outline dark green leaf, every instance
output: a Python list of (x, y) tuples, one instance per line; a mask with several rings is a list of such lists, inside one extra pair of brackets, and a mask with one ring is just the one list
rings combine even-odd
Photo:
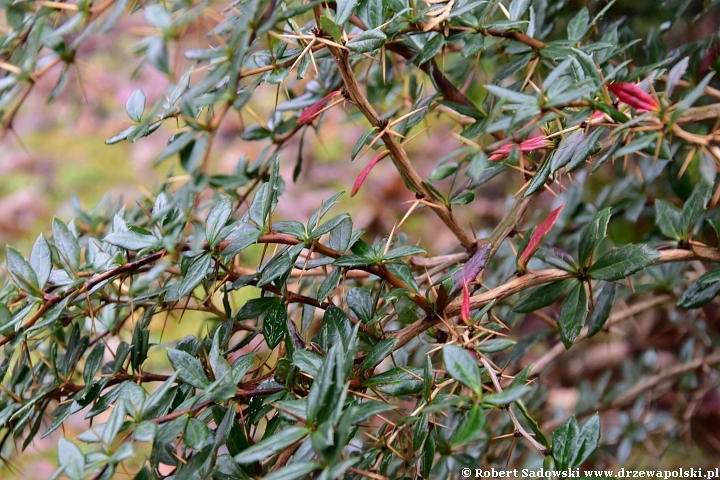
[(265, 439), (246, 449), (234, 457), (235, 461), (240, 464), (247, 464), (263, 460), (293, 444), (305, 437), (311, 432), (308, 429), (300, 427), (291, 427), (277, 433), (269, 438)]
[(582, 328), (584, 324), (588, 311), (588, 299), (584, 284), (582, 282), (578, 282), (563, 302), (557, 322), (561, 339), (566, 348), (569, 349)]
[(263, 321), (263, 335), (269, 349), (274, 349), (280, 342), (283, 337), (288, 319), (287, 309), (282, 299), (277, 299), (266, 312)]
[(594, 304), (594, 309), (590, 315), (588, 326), (588, 338), (598, 333), (602, 328), (609, 317), (619, 285), (609, 282), (604, 284)]
[(568, 279), (553, 283), (540, 287), (532, 292), (520, 301), (513, 307), (513, 311), (520, 313), (529, 313), (553, 304), (577, 281), (574, 279)]
[(639, 271), (652, 264), (662, 256), (659, 253), (646, 245), (642, 244), (630, 244), (612, 250), (593, 263), (588, 272), (590, 277), (598, 280), (613, 281), (621, 279)]
[(74, 235), (65, 224), (55, 216), (52, 223), (53, 237), (60, 257), (60, 261), (67, 273), (72, 276), (75, 276), (79, 269), (80, 263), (80, 247), (77, 240)]
[(607, 235), (607, 226), (611, 215), (609, 207), (598, 212), (581, 231), (579, 247), (579, 261), (581, 266), (585, 266), (590, 258), (593, 252)]
[(697, 222), (704, 211), (712, 194), (712, 186), (704, 180), (700, 180), (695, 187), (692, 193), (684, 205), (681, 214), (681, 233), (685, 239), (692, 233), (692, 228)]
[(423, 382), (422, 378), (423, 372), (421, 368), (407, 367), (401, 368), (397, 367), (372, 377), (361, 384), (364, 386), (392, 396), (406, 395), (420, 392), (423, 386)]
[(386, 35), (381, 30), (366, 30), (349, 41), (346, 46), (352, 51), (356, 53), (367, 53), (378, 49), (384, 45), (387, 39)]
[(174, 370), (178, 372), (180, 380), (194, 387), (202, 389), (206, 388), (210, 383), (207, 377), (203, 366), (199, 359), (183, 351), (175, 349), (168, 349), (168, 358)]
[(556, 466), (558, 470), (564, 470), (571, 467), (576, 454), (580, 438), (580, 429), (576, 419), (573, 415), (561, 425), (553, 434), (552, 455), (555, 461)]
[(482, 386), (480, 371), (476, 359), (475, 361), (468, 351), (460, 347), (453, 345), (445, 345), (443, 348), (443, 359), (447, 372), (451, 377), (469, 388), (479, 396), (482, 394)]
[(367, 354), (360, 368), (359, 372), (361, 375), (379, 363), (389, 355), (394, 349), (398, 342), (398, 339), (384, 339), (377, 343)]
[(681, 210), (667, 201), (657, 199), (655, 202), (656, 222), (658, 227), (665, 236), (679, 241), (682, 237), (681, 216)]

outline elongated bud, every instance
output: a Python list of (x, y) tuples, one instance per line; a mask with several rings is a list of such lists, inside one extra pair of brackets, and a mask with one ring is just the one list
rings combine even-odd
[(524, 272), (529, 261), (538, 249), (542, 241), (552, 228), (565, 205), (563, 204), (549, 214), (547, 218), (541, 223), (537, 227), (533, 233), (527, 246), (521, 255), (518, 261), (518, 269), (520, 272)]
[(341, 94), (341, 91), (337, 90), (339, 91), (334, 91), (324, 97), (303, 111), (301, 115), (298, 118), (297, 122), (300, 124), (306, 124), (312, 122), (317, 115), (323, 110), (330, 99), (336, 96)]
[(544, 137), (537, 136), (522, 142), (519, 145), (515, 144), (507, 144), (502, 146), (498, 149), (489, 157), (489, 161), (495, 161), (500, 160), (508, 156), (514, 147), (517, 145), (521, 152), (526, 153), (552, 146), (552, 141)]
[(617, 96), (620, 101), (640, 111), (658, 111), (660, 107), (659, 103), (649, 94), (634, 83), (626, 82), (619, 82), (608, 85), (608, 89)]
[(390, 153), (386, 150), (385, 150), (372, 159), (368, 164), (362, 171), (356, 180), (352, 188), (351, 192), (351, 196), (354, 196), (361, 187), (366, 178), (374, 166), (381, 160)]
[(467, 283), (467, 279), (463, 278), (463, 299), (462, 304), (461, 317), (466, 324), (470, 322), (470, 295)]

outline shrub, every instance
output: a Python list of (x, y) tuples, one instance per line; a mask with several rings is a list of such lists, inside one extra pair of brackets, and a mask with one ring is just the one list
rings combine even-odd
[[(75, 438), (58, 437), (58, 477), (106, 479), (125, 472), (134, 478), (420, 478), (458, 476), (462, 468), (606, 468), (624, 464), (633, 452), (647, 452), (658, 439), (674, 441), (718, 385), (717, 309), (720, 218), (716, 209), (720, 93), (711, 84), (717, 48), (712, 37), (667, 48), (660, 35), (689, 14), (659, 10), (658, 26), (641, 45), (624, 20), (613, 16), (614, 2), (571, 10), (552, 0), (411, 1), (391, 0), (184, 2), (144, 3), (110, 0), (103, 2), (3, 2), (8, 26), (0, 38), (0, 106), (5, 137), (39, 79), (61, 70), (50, 100), (58, 96), (83, 43), (108, 31), (130, 10), (150, 24), (133, 51), (169, 79), (165, 93), (149, 100), (141, 89), (130, 94), (125, 108), (133, 124), (105, 143), (133, 142), (174, 129), (157, 162), (177, 162), (184, 175), (159, 184), (152, 196), (123, 206), (109, 200), (92, 209), (77, 208), (73, 220), (56, 218), (28, 252), (7, 247), (0, 294), (0, 426), (4, 460), (63, 427), (70, 417), (85, 418), (87, 429)], [(392, 163), (412, 196), (405, 216), (381, 236), (365, 233), (338, 204), (343, 194), (314, 196), (317, 209), (303, 222), (279, 218), (275, 210), (289, 182), (303, 182), (303, 144), (333, 120), (363, 125), (364, 134), (336, 162), (368, 162), (351, 190), (362, 193), (376, 178), (371, 170), (378, 162)], [(256, 119), (241, 132), (244, 140), (265, 146), (256, 158), (242, 159), (231, 173), (214, 172), (210, 160), (222, 123), (237, 111)], [(211, 19), (218, 21), (205, 35), (206, 46), (182, 52), (193, 65), (175, 79), (179, 42)], [(489, 228), (478, 228), (476, 205), (498, 192), (507, 200), (500, 220)], [(451, 137), (441, 159), (407, 154), (411, 142), (441, 133)], [(598, 361), (589, 350), (610, 340), (632, 346), (620, 362)], [(407, 217), (435, 223), (438, 237), (421, 239), (404, 225)], [(558, 409), (553, 387), (564, 384), (580, 393), (569, 409)], [(178, 340), (167, 333), (186, 316), (198, 333)], [(255, 114), (249, 102), (278, 105), (266, 119)], [(440, 225), (454, 236), (452, 248), (439, 247)], [(717, 15), (716, 2), (707, 2), (694, 21)], [(568, 349), (574, 373), (554, 362)], [(636, 315), (642, 325), (637, 331), (628, 326)], [(147, 361), (159, 352), (168, 362)], [(428, 159), (434, 170), (422, 174)]]

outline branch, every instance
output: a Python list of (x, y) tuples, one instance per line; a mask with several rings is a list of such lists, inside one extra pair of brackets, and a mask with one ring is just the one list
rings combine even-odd
[[(531, 271), (505, 284), (470, 298), (470, 309), (480, 309), (492, 301), (499, 301), (534, 286), (551, 283), (570, 278), (577, 277), (576, 273), (558, 269), (545, 269), (547, 270)], [(655, 264), (674, 262), (686, 262), (694, 260), (699, 260), (709, 262), (720, 262), (720, 251), (707, 247), (693, 246), (692, 250), (666, 250), (660, 252), (661, 257)], [(432, 313), (402, 329), (387, 334), (385, 338), (395, 338), (399, 339), (396, 349), (402, 347), (418, 335), (439, 323), (440, 319), (437, 314)], [(451, 302), (446, 308), (443, 314), (449, 317), (458, 315), (462, 308), (462, 299)]]
[[(550, 451), (544, 446), (535, 440), (523, 427), (520, 423), (512, 410), (511, 405), (507, 405), (507, 410), (517, 433), (519, 433), (530, 442), (530, 444), (544, 456), (550, 455)], [(496, 372), (487, 360), (481, 356), (481, 362), (490, 376), (495, 387), (498, 393), (502, 392), (503, 390), (501, 386)]]
[[(328, 46), (335, 60), (346, 87), (350, 94), (351, 98), (363, 114), (373, 126), (384, 128), (384, 123), (362, 92), (353, 72), (348, 59), (348, 52), (336, 47)], [(425, 186), (422, 179), (412, 165), (404, 150), (389, 133), (383, 133), (381, 137), (396, 167), (413, 191), (425, 198), (437, 203), (437, 199), (432, 191)], [(448, 207), (439, 204), (433, 210), (450, 229), (466, 249), (474, 250), (476, 246), (476, 238), (460, 226)]]
[[(642, 312), (647, 311), (657, 306), (666, 303), (674, 298), (670, 295), (659, 295), (645, 301), (637, 303), (626, 309), (611, 316), (606, 323), (607, 327), (617, 324)], [(559, 355), (567, 350), (562, 342), (558, 342), (533, 364), (530, 375), (540, 375), (550, 363), (554, 361)], [(588, 328), (584, 327), (575, 340), (575, 344), (587, 338)]]

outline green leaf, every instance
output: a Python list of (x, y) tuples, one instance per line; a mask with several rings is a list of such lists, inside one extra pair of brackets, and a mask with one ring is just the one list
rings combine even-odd
[(588, 275), (594, 279), (609, 281), (615, 281), (626, 277), (641, 270), (657, 261), (662, 255), (648, 246), (643, 244), (630, 244), (612, 250), (593, 263), (588, 271)]
[(202, 389), (206, 388), (210, 383), (205, 373), (205, 369), (199, 359), (183, 351), (175, 349), (169, 349), (167, 354), (170, 362), (173, 368), (179, 375), (180, 380), (194, 387)]
[(183, 279), (179, 289), (178, 295), (181, 299), (191, 293), (208, 274), (208, 272), (212, 265), (212, 259), (211, 254), (208, 252), (195, 258), (190, 265), (184, 278)]
[(553, 304), (577, 281), (574, 279), (566, 279), (561, 281), (552, 283), (541, 287), (532, 292), (520, 301), (513, 307), (513, 311), (520, 313), (529, 313)]
[(477, 405), (473, 405), (470, 410), (467, 416), (464, 420), (453, 433), (449, 441), (450, 445), (454, 448), (469, 444), (482, 438), (485, 434), (486, 416), (481, 407)]
[(201, 450), (212, 438), (212, 433), (205, 423), (195, 418), (191, 418), (187, 423), (183, 437), (184, 444), (189, 448), (196, 450)]
[(84, 475), (85, 465), (85, 457), (77, 446), (73, 443), (64, 438), (60, 438), (58, 442), (58, 464), (63, 470), (64, 474), (73, 480), (82, 480), (86, 477)]
[(529, 7), (531, 2), (530, 0), (513, 0), (510, 5), (509, 13), (510, 15), (510, 20), (514, 21), (518, 20), (522, 17)]
[(235, 461), (240, 464), (247, 464), (264, 460), (274, 454), (297, 442), (309, 434), (310, 432), (307, 428), (297, 427), (290, 427), (271, 436), (246, 449), (234, 457)]
[(32, 268), (36, 275), (39, 287), (42, 289), (47, 282), (52, 268), (51, 251), (47, 241), (41, 233), (37, 239), (32, 249), (29, 261)]
[(381, 30), (367, 30), (350, 40), (346, 45), (350, 50), (356, 53), (366, 53), (371, 52), (380, 48), (385, 44), (387, 37)]
[(578, 282), (563, 302), (557, 322), (561, 339), (566, 348), (569, 349), (582, 328), (584, 324), (588, 311), (588, 300), (585, 288), (584, 283)]
[(413, 63), (419, 67), (430, 60), (441, 51), (445, 43), (445, 39), (444, 34), (438, 33), (425, 43), (422, 49), (413, 60)]
[(316, 341), (324, 352), (328, 352), (333, 345), (340, 345), (347, 353), (351, 340), (352, 326), (348, 316), (343, 310), (331, 304), (327, 309), (324, 314), (320, 331), (316, 337)]
[(720, 281), (708, 281), (717, 276), (718, 271), (714, 270), (703, 275), (685, 291), (677, 303), (678, 308), (688, 309), (699, 308), (707, 304), (715, 298), (720, 292)]
[(269, 261), (263, 268), (261, 272), (261, 278), (256, 285), (259, 287), (268, 284), (274, 280), (283, 276), (291, 270), (305, 245), (302, 242), (289, 248)]
[(369, 400), (354, 407), (353, 423), (355, 424), (364, 422), (374, 416), (394, 409), (395, 407), (389, 404), (373, 400)]
[(571, 467), (577, 451), (580, 434), (580, 429), (576, 418), (573, 416), (567, 419), (553, 434), (552, 445), (552, 455), (558, 470), (565, 470)]
[(261, 231), (256, 227), (248, 223), (241, 222), (235, 230), (231, 231), (229, 235), (225, 239), (231, 242), (222, 251), (223, 255), (234, 256), (256, 242), (261, 235)]
[(570, 162), (576, 150), (584, 139), (584, 131), (580, 129), (570, 133), (562, 140), (552, 156), (551, 171), (555, 172)]
[(579, 254), (579, 261), (581, 266), (585, 266), (587, 262), (590, 258), (593, 252), (607, 235), (607, 226), (611, 215), (609, 207), (598, 212), (589, 223), (584, 226), (580, 233)]
[(327, 32), (332, 37), (335, 42), (341, 42), (342, 40), (341, 33), (342, 35), (342, 27), (335, 23), (330, 19), (326, 17), (320, 17), (320, 25), (323, 31)]
[(388, 261), (394, 260), (413, 255), (419, 255), (425, 253), (425, 250), (419, 247), (408, 245), (404, 245), (406, 246), (401, 246), (389, 251), (388, 253), (383, 256), (383, 260)]
[(692, 193), (684, 205), (681, 214), (681, 233), (684, 238), (688, 238), (692, 231), (693, 227), (697, 222), (703, 213), (712, 194), (712, 186), (704, 180), (700, 180), (696, 185)]
[(438, 181), (446, 178), (453, 174), (458, 170), (459, 166), (457, 163), (450, 163), (441, 165), (434, 169), (430, 174), (428, 178), (432, 181)]
[(343, 26), (355, 12), (355, 10), (360, 0), (337, 0), (337, 6), (334, 20), (336, 24)]
[(340, 346), (335, 344), (329, 350), (325, 358), (319, 368), (316, 376), (307, 398), (307, 425), (314, 425), (321, 422), (328, 417), (328, 412), (327, 405), (331, 398), (333, 393), (338, 386), (336, 383), (336, 373), (338, 369), (338, 356), (342, 355), (342, 350)]
[(323, 282), (318, 290), (317, 300), (321, 302), (325, 301), (328, 297), (331, 292), (337, 287), (341, 279), (342, 275), (342, 269), (338, 268), (334, 268), (329, 275), (327, 275)]
[(655, 202), (656, 223), (660, 230), (665, 236), (679, 241), (682, 237), (681, 230), (681, 210), (675, 206), (668, 202), (657, 198)]
[(514, 346), (516, 342), (508, 339), (494, 338), (493, 339), (485, 340), (474, 349), (478, 352), (485, 353), (495, 353), (499, 352), (504, 351)]
[(264, 480), (294, 480), (302, 478), (307, 478), (310, 473), (321, 468), (321, 465), (315, 462), (298, 462), (287, 465), (264, 476)]
[(358, 255), (344, 255), (333, 262), (333, 266), (343, 267), (347, 267), (351, 268), (355, 267), (373, 265), (376, 263), (374, 256)]
[(282, 300), (274, 297), (263, 297), (249, 300), (236, 312), (235, 319), (239, 321), (258, 318), (263, 314), (276, 302)]
[(579, 436), (577, 442), (577, 446), (572, 463), (569, 467), (573, 469), (581, 466), (598, 447), (600, 438), (600, 423), (599, 414), (597, 412), (587, 420), (580, 430)]
[(6, 336), (10, 335), (13, 330), (11, 323), (13, 319), (12, 313), (9, 309), (4, 303), (0, 303), (0, 335)]
[(211, 248), (214, 248), (221, 239), (219, 235), (221, 231), (230, 217), (233, 209), (232, 203), (228, 197), (221, 196), (219, 202), (209, 211), (205, 228), (207, 241)]
[(34, 296), (41, 296), (41, 289), (38, 284), (38, 280), (34, 270), (32, 267), (18, 250), (12, 247), (6, 247), (7, 264), (8, 270), (12, 278), (19, 287)]
[(143, 421), (135, 427), (135, 429), (133, 432), (133, 439), (144, 442), (153, 442), (158, 430), (158, 426), (155, 422), (149, 421)]
[(79, 269), (80, 263), (80, 248), (77, 240), (64, 222), (55, 217), (52, 224), (53, 237), (60, 257), (60, 261), (66, 271), (71, 277), (75, 277)]
[(158, 244), (158, 239), (153, 236), (148, 234), (144, 234), (134, 230), (127, 230), (125, 231), (118, 231), (111, 233), (104, 238), (104, 241), (112, 245), (131, 251), (138, 251), (150, 248)]
[(551, 443), (549, 442), (540, 428), (536, 420), (532, 418), (523, 402), (519, 400), (515, 402), (515, 403), (522, 414), (525, 418), (528, 424), (535, 434), (536, 439), (543, 445), (549, 448)]
[(568, 24), (567, 29), (568, 39), (572, 42), (578, 42), (584, 37), (590, 25), (590, 16), (587, 8), (583, 7)]
[(407, 395), (420, 392), (423, 387), (423, 379), (422, 381), (423, 369), (412, 367), (405, 367), (403, 368), (397, 367), (374, 376), (363, 382), (362, 386), (393, 396)]
[(298, 350), (293, 353), (293, 364), (298, 367), (301, 371), (310, 375), (316, 379), (318, 376), (318, 372), (323, 362), (323, 358), (317, 354), (306, 350)]
[(502, 407), (511, 403), (519, 399), (532, 389), (526, 385), (515, 385), (501, 392), (494, 393), (486, 396), (483, 400), (483, 404), (494, 405), (492, 406)]
[(283, 300), (281, 299), (276, 299), (267, 311), (263, 319), (263, 335), (269, 349), (273, 349), (279, 344), (283, 337), (288, 319), (287, 309)]
[(523, 196), (527, 197), (533, 194), (539, 190), (544, 186), (548, 179), (551, 172), (552, 155), (545, 160), (540, 168), (536, 172), (530, 182)]
[(672, 112), (671, 121), (674, 123), (684, 111), (691, 107), (704, 93), (705, 89), (714, 75), (714, 71), (707, 74), (683, 99), (676, 109)]
[(482, 396), (481, 377), (480, 370), (477, 363), (473, 358), (468, 351), (455, 345), (445, 345), (443, 348), (443, 359), (447, 372), (451, 377), (469, 388), (479, 396)]
[(619, 285), (609, 282), (604, 284), (594, 304), (594, 309), (590, 315), (588, 323), (588, 338), (600, 332), (605, 323), (609, 317), (616, 295)]
[(140, 89), (136, 89), (131, 95), (128, 99), (125, 106), (127, 114), (132, 120), (136, 122), (140, 122), (143, 113), (145, 109), (146, 99), (144, 92)]
[(384, 339), (377, 343), (368, 353), (361, 365), (359, 372), (361, 375), (379, 363), (389, 355), (394, 349), (398, 342), (398, 339), (392, 338), (394, 339)]
[(330, 232), (336, 228), (343, 222), (350, 219), (350, 215), (345, 213), (337, 216), (325, 222), (320, 225), (315, 229), (311, 231), (310, 238), (318, 238), (321, 236)]

